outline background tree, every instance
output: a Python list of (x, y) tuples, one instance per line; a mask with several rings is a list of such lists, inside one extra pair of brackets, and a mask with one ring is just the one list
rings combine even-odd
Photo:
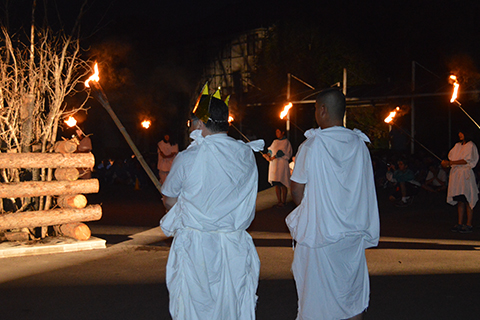
[[(1, 27), (2, 35), (0, 42), (0, 152), (18, 153), (23, 152), (52, 152), (59, 128), (65, 118), (85, 109), (85, 103), (88, 97), (84, 95), (80, 103), (70, 106), (65, 99), (83, 90), (83, 82), (91, 71), (88, 62), (81, 59), (81, 49), (79, 39), (72, 35), (79, 31), (77, 24), (71, 35), (66, 35), (62, 32), (55, 33), (47, 27), (38, 28), (35, 23), (35, 16), (36, 0), (32, 6), (32, 22), (29, 35), (18, 32), (9, 31), (5, 26)], [(52, 180), (52, 169), (44, 169), (30, 172), (11, 169), (7, 170), (3, 169), (1, 173), (2, 182), (7, 183), (30, 179), (35, 180), (48, 181)], [(31, 203), (30, 199), (11, 199), (14, 205), (12, 207), (14, 211), (27, 210)], [(42, 210), (49, 209), (51, 205), (51, 198), (45, 197), (36, 202), (36, 210)]]

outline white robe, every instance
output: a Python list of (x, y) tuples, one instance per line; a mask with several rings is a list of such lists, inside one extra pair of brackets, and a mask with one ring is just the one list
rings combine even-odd
[(274, 181), (280, 182), (289, 189), (290, 185), (290, 174), (289, 161), (292, 156), (292, 148), (291, 144), (288, 139), (275, 139), (272, 144), (268, 149), (271, 153), (272, 156), (277, 154), (279, 150), (283, 151), (284, 155), (282, 157), (274, 159), (273, 161), (270, 161), (269, 166), (268, 180), (270, 184)]
[(170, 312), (174, 320), (181, 319), (189, 320), (204, 319), (214, 320), (235, 319), (246, 320), (255, 318), (256, 292), (258, 284), (260, 263), (252, 238), (246, 231), (254, 217), (257, 192), (258, 176), (256, 163), (251, 147), (257, 151), (263, 149), (263, 141), (255, 141), (248, 146), (223, 134), (208, 135), (204, 139), (197, 129), (191, 136), (196, 139), (188, 149), (178, 154), (162, 190), (163, 195), (178, 198), (177, 202), (161, 220), (161, 228), (167, 236), (175, 236), (168, 258), (166, 279), (170, 297)]
[(476, 145), (471, 141), (463, 145), (459, 142), (452, 148), (448, 155), (449, 160), (453, 161), (458, 160), (464, 160), (468, 163), (464, 165), (452, 165), (449, 177), (449, 180), (447, 196), (447, 202), (452, 205), (454, 205), (458, 202), (453, 200), (454, 196), (464, 194), (471, 208), (474, 208), (478, 200), (478, 189), (473, 169), (476, 165), (479, 159), (478, 151)]
[(325, 129), (311, 129), (304, 134), (308, 138), (300, 147), (295, 159), (295, 166), (291, 180), (305, 185), (304, 196), (299, 206), (287, 216), (286, 221), (293, 238), (297, 241), (292, 267), (299, 297), (299, 306), (297, 319), (308, 320), (312, 319), (321, 320), (345, 319), (360, 314), (369, 304), (369, 286), (368, 271), (364, 250), (369, 247), (376, 246), (379, 240), (379, 218), (372, 164), (369, 152), (365, 144), (369, 139), (357, 129), (353, 131), (342, 127), (332, 127)]

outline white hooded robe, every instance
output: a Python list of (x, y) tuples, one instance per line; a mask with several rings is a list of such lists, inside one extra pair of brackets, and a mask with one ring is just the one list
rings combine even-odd
[(325, 129), (311, 129), (304, 134), (308, 138), (300, 147), (296, 156), (295, 165), (291, 180), (305, 185), (304, 196), (299, 206), (285, 219), (293, 238), (297, 241), (292, 267), (299, 297), (297, 320), (329, 320), (350, 318), (362, 312), (369, 304), (369, 282), (365, 254), (365, 249), (377, 245), (379, 240), (379, 218), (372, 164), (369, 152), (365, 144), (369, 139), (358, 130), (352, 130), (341, 127), (333, 127)]
[(263, 149), (263, 141), (255, 141), (249, 145), (233, 139), (222, 133), (202, 137), (198, 129), (190, 134), (195, 140), (186, 150), (178, 154), (162, 190), (163, 195), (177, 198), (177, 202), (161, 220), (160, 224), (165, 234), (174, 238), (170, 251), (167, 266), (166, 281), (170, 296), (170, 312), (173, 319), (196, 320), (221, 320), (230, 319), (249, 320), (255, 318), (256, 292), (258, 284), (260, 263), (252, 238), (246, 231), (254, 217), (257, 192), (258, 176), (257, 167), (251, 147), (257, 151)]

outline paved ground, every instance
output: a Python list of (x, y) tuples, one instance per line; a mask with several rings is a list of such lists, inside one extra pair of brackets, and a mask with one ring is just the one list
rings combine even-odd
[[(170, 319), (168, 311), (168, 294), (164, 281), (166, 263), (170, 241), (164, 239), (157, 225), (164, 212), (157, 191), (150, 189), (135, 191), (123, 185), (102, 189), (99, 194), (90, 197), (90, 203), (102, 203), (104, 214), (100, 222), (89, 223), (94, 235), (107, 240), (107, 248), (89, 251), (0, 259), (0, 319)], [(378, 248), (366, 250), (371, 277), (371, 304), (365, 319), (480, 319), (480, 289), (480, 229), (467, 236), (448, 231), (455, 221), (455, 209), (445, 204), (443, 195), (421, 193), (410, 207), (398, 208), (387, 202), (385, 191), (378, 191), (381, 216), (381, 241)], [(283, 220), (294, 205), (279, 209), (271, 209), (275, 199), (271, 189), (259, 194), (258, 213), (250, 229), (259, 253), (262, 265), (258, 294), (257, 319), (294, 319), (296, 314), (296, 295), (290, 267), (293, 255), (290, 238)]]

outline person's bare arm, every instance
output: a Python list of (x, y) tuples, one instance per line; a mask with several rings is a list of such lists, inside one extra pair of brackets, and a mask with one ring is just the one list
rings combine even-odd
[(302, 184), (291, 181), (291, 192), (293, 200), (296, 205), (299, 205), (301, 202), (303, 198), (305, 188), (305, 184)]
[(163, 195), (163, 203), (165, 207), (167, 212), (176, 204), (178, 198), (166, 197), (168, 196)]

